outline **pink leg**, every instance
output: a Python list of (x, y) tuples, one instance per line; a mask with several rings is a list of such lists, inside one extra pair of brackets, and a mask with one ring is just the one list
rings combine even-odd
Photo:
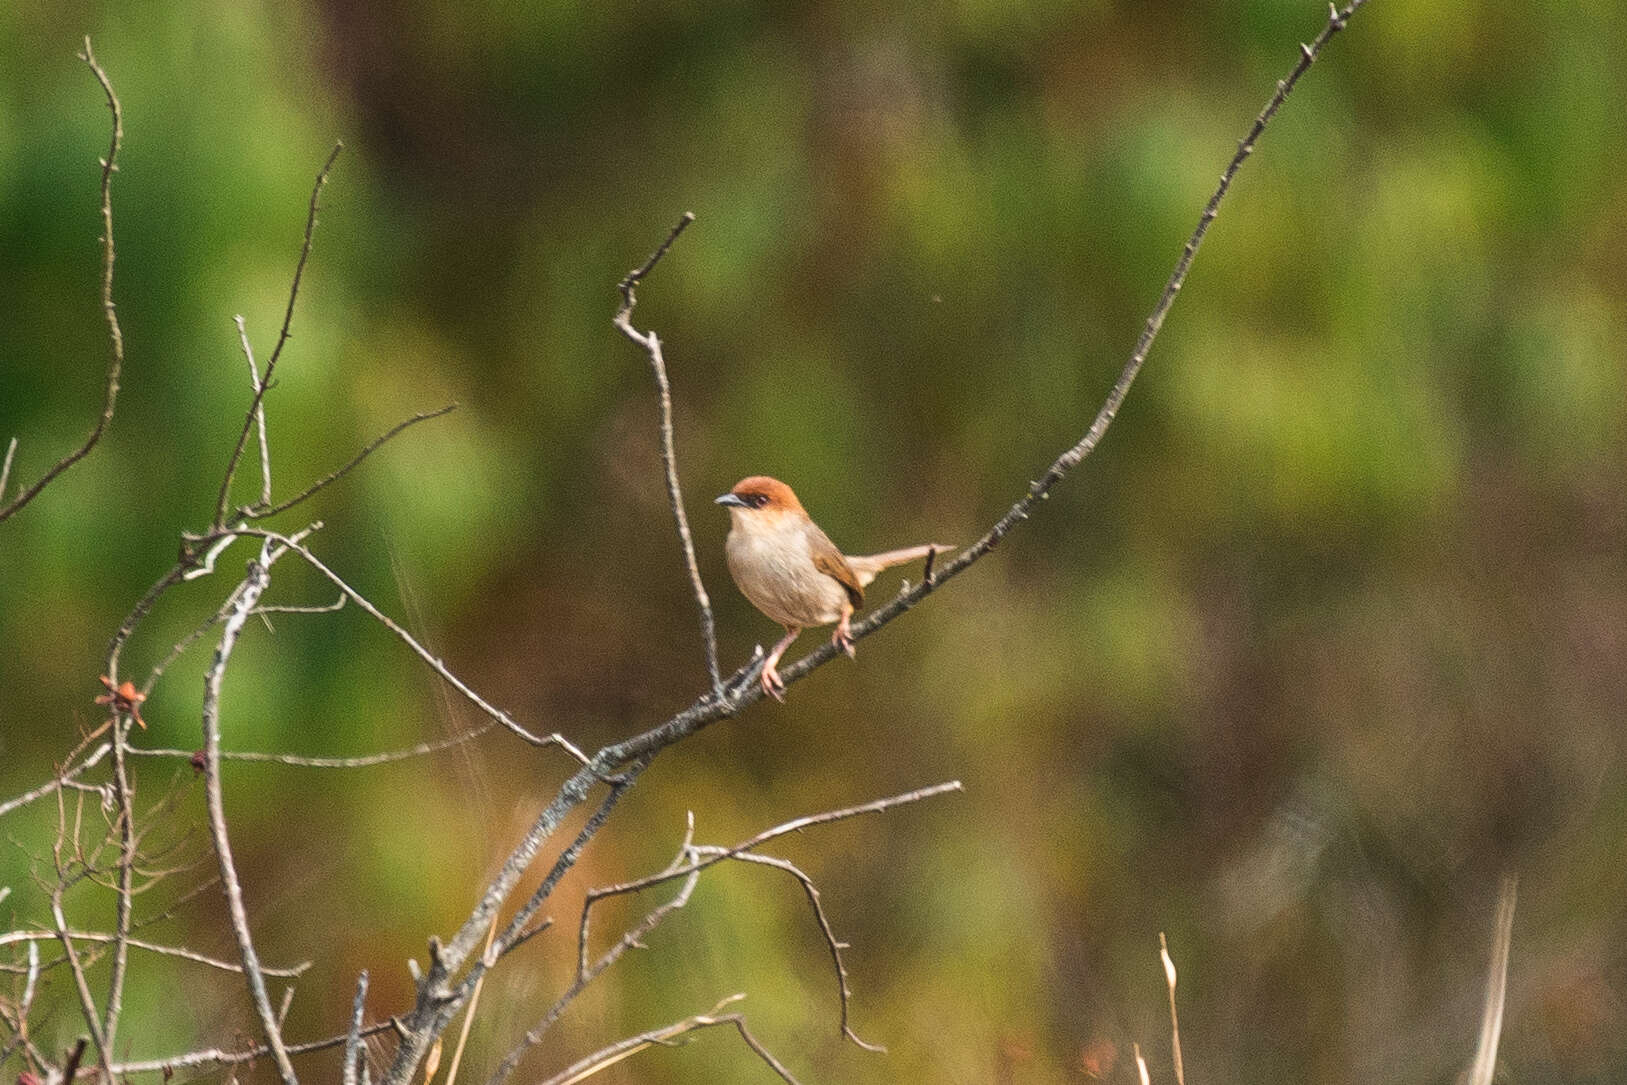
[(854, 610), (850, 604), (844, 604), (842, 612), (832, 637), (832, 643), (841, 651), (851, 658), (857, 658), (853, 640), (850, 633), (850, 620)]
[(764, 691), (779, 701), (783, 702), (785, 687), (777, 672), (777, 663), (801, 631), (798, 627), (787, 627), (787, 634), (772, 649), (763, 665), (760, 681)]

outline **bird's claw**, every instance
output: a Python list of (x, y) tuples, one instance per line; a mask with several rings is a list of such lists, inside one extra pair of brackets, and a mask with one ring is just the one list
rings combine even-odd
[(832, 642), (835, 647), (850, 658), (856, 658), (856, 652), (854, 642), (847, 629), (840, 627), (832, 634)]
[(763, 668), (760, 680), (763, 691), (778, 701), (783, 704), (785, 700), (785, 686), (778, 674), (776, 669), (770, 665)]

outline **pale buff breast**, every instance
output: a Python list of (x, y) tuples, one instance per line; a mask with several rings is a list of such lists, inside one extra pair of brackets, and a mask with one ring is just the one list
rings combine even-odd
[(743, 530), (736, 524), (728, 534), (725, 545), (727, 564), (739, 589), (759, 610), (784, 626), (803, 628), (828, 624), (838, 621), (848, 596), (841, 583), (815, 568), (807, 535), (801, 526), (784, 520), (772, 530)]

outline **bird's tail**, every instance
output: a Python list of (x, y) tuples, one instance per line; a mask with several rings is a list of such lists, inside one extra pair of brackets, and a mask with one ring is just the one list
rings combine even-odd
[(953, 548), (942, 544), (926, 544), (865, 556), (849, 556), (845, 559), (862, 586), (867, 586), (882, 570), (925, 558), (929, 552), (942, 555), (947, 553)]

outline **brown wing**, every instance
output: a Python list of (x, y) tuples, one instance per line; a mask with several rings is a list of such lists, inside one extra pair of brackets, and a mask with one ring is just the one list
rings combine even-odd
[(863, 606), (863, 591), (860, 581), (844, 556), (821, 530), (814, 526), (809, 539), (814, 565), (818, 570), (839, 582), (846, 591), (849, 599), (855, 608)]

